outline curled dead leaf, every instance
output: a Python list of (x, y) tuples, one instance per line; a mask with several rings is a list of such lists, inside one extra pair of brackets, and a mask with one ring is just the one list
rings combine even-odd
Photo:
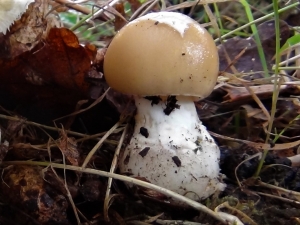
[[(13, 25), (10, 27), (10, 31), (5, 35), (0, 36), (0, 58), (9, 58), (11, 59), (23, 53), (32, 49), (41, 42), (41, 40), (47, 36), (49, 31), (52, 27), (60, 27), (61, 25), (56, 15), (52, 13), (48, 14), (50, 9), (48, 1), (40, 0), (36, 0), (31, 4), (30, 4), (26, 12), (22, 16), (19, 20), (15, 21)], [(1, 16), (1, 9), (0, 11), (0, 18)], [(20, 0), (16, 2), (21, 2)]]

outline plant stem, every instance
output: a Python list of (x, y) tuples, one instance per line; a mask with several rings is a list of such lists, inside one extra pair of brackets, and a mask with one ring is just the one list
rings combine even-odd
[[(270, 136), (272, 128), (275, 115), (278, 97), (279, 93), (279, 89), (281, 84), (278, 79), (279, 70), (280, 56), (279, 52), (280, 50), (280, 30), (279, 21), (278, 4), (277, 0), (273, 0), (274, 17), (275, 21), (275, 25), (276, 43), (275, 67), (274, 91), (272, 97), (272, 102), (271, 113), (269, 122), (268, 127), (268, 131), (266, 135), (266, 141), (264, 142), (268, 143)], [(264, 161), (269, 150), (265, 150), (264, 149), (263, 154), (256, 171), (254, 175), (256, 177), (258, 177), (262, 168)], [(276, 142), (277, 139), (272, 140)]]
[[(265, 77), (269, 77), (269, 74), (266, 60), (264, 52), (262, 46), (258, 31), (257, 30), (256, 26), (254, 23), (250, 25), (254, 39), (256, 43), (260, 59), (264, 72)], [(245, 0), (240, 0), (241, 4), (244, 6), (246, 14), (248, 18), (249, 22), (253, 22), (254, 20), (251, 9), (247, 1)], [(278, 14), (278, 11), (277, 12)]]
[[(215, 43), (216, 42), (220, 41), (220, 39), (224, 39), (239, 31), (244, 29), (254, 24), (261, 22), (270, 18), (274, 16), (274, 12), (269, 14), (252, 21), (238, 28), (227, 33), (219, 38), (215, 39)], [(297, 3), (294, 3), (278, 10), (278, 13), (281, 13), (288, 10), (298, 6), (300, 4), (299, 2), (295, 2)]]

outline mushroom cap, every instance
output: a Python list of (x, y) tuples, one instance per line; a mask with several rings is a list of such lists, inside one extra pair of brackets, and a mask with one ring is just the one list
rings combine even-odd
[(195, 21), (189, 17), (180, 13), (170, 12), (159, 12), (145, 15), (129, 23), (120, 30), (115, 36), (107, 50), (104, 61), (104, 73), (107, 83), (114, 89), (125, 94), (132, 94), (142, 96), (155, 96), (182, 95), (199, 97), (203, 98), (209, 95), (212, 91), (216, 83), (219, 67), (219, 61), (217, 49), (213, 39), (209, 33)]

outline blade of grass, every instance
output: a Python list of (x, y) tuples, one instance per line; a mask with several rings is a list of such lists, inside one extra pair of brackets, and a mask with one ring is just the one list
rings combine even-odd
[[(261, 17), (246, 24), (225, 34), (226, 35), (221, 36), (221, 39), (224, 39), (234, 34), (239, 31), (244, 29), (252, 25), (253, 24), (255, 24), (271, 18), (274, 16), (274, 12), (267, 15)], [(292, 8), (296, 7), (300, 4), (299, 2), (295, 2), (297, 3), (294, 3), (278, 10), (278, 13), (281, 13), (291, 9)], [(220, 38), (215, 39), (215, 43), (216, 42), (220, 41)]]
[[(268, 131), (266, 137), (266, 144), (269, 140), (272, 128), (276, 110), (278, 96), (279, 94), (278, 88), (280, 88), (280, 82), (278, 82), (280, 57), (280, 32), (279, 28), (280, 28), (279, 22), (278, 4), (277, 0), (273, 0), (273, 5), (275, 24), (276, 45), (275, 65), (275, 69), (274, 90), (272, 97), (272, 100), (271, 115), (268, 126)], [(269, 150), (265, 150), (264, 149), (263, 154), (256, 171), (254, 175), (254, 177), (258, 177), (262, 168), (264, 161)], [(277, 139), (272, 140), (276, 142)]]
[(220, 13), (218, 7), (216, 3), (213, 3), (214, 8), (215, 12), (219, 27), (220, 33), (220, 35), (223, 35), (224, 31), (224, 28), (222, 22)]
[(100, 7), (99, 9), (93, 10), (92, 11), (92, 12), (85, 16), (76, 24), (72, 27), (71, 26), (70, 30), (74, 31), (84, 24), (87, 23), (96, 16), (98, 16), (106, 10), (107, 10), (108, 6), (112, 7), (112, 6), (116, 4), (119, 0), (112, 0), (108, 5)]
[[(264, 75), (265, 77), (269, 77), (269, 74), (266, 60), (264, 52), (262, 46), (260, 38), (255, 24), (254, 23), (250, 25), (257, 47), (261, 63), (264, 71)], [(254, 20), (252, 13), (252, 11), (247, 1), (245, 0), (240, 0), (241, 3), (244, 7), (249, 22), (253, 22)], [(278, 9), (277, 12), (278, 14)]]

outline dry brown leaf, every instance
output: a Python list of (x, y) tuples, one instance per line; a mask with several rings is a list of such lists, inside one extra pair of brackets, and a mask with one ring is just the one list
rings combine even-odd
[(266, 115), (264, 114), (262, 110), (258, 108), (254, 108), (250, 105), (246, 104), (248, 105), (242, 105), (241, 107), (245, 109), (246, 111), (247, 117), (250, 118), (252, 117), (258, 119), (265, 121), (268, 121), (268, 119)]
[(47, 13), (50, 11), (48, 1), (44, 0), (35, 0), (34, 4), (30, 4), (28, 10), (23, 14), (21, 18), (14, 23), (11, 27), (9, 32), (5, 35), (0, 36), (0, 58), (9, 58), (11, 59), (23, 53), (32, 49), (38, 44), (40, 43), (41, 39), (47, 37), (49, 30), (53, 27), (59, 27), (62, 25), (58, 20), (56, 15)]
[(64, 130), (62, 130), (61, 137), (58, 143), (58, 146), (61, 151), (65, 156), (67, 160), (72, 164), (70, 165), (78, 166), (79, 164), (80, 153), (79, 152), (77, 147), (77, 143), (75, 139), (73, 138), (69, 138)]
[(36, 220), (38, 224), (47, 224), (51, 223), (60, 224), (68, 224), (66, 211), (68, 207), (68, 202), (62, 194), (57, 192), (54, 188), (47, 184), (43, 179), (40, 172), (42, 168), (35, 166), (12, 166), (5, 169), (0, 186), (0, 191), (4, 199), (12, 205), (18, 208), (29, 215)]
[(134, 12), (142, 5), (140, 1), (136, 0), (128, 0), (128, 1), (130, 5), (131, 11)]
[(115, 27), (115, 31), (116, 31), (120, 30), (123, 26), (127, 24), (127, 21), (123, 19), (126, 18), (126, 12), (125, 14), (124, 4), (122, 3), (118, 3), (114, 6), (115, 8), (115, 10), (123, 17), (117, 16), (115, 16), (114, 27)]
[(8, 96), (12, 95), (16, 99), (22, 102), (29, 102), (36, 101), (42, 107), (52, 108), (61, 105), (69, 105), (74, 106), (78, 100), (83, 98), (88, 95), (89, 83), (85, 80), (91, 66), (91, 62), (96, 54), (96, 49), (90, 45), (86, 47), (81, 46), (75, 34), (71, 31), (65, 28), (52, 28), (46, 38), (41, 41), (30, 51), (25, 52), (12, 59), (0, 58), (0, 92)]
[[(221, 89), (227, 92), (227, 95), (224, 96), (224, 102), (232, 102), (252, 99), (252, 97), (247, 88), (243, 87), (237, 87), (226, 84), (221, 87)], [(255, 94), (260, 97), (260, 99), (268, 98), (271, 97), (274, 91), (274, 85), (272, 84), (268, 84), (264, 85), (254, 86), (249, 86), (253, 92)], [(287, 87), (287, 85), (281, 85), (280, 87), (280, 91), (282, 91), (288, 88), (292, 88), (291, 86)]]

